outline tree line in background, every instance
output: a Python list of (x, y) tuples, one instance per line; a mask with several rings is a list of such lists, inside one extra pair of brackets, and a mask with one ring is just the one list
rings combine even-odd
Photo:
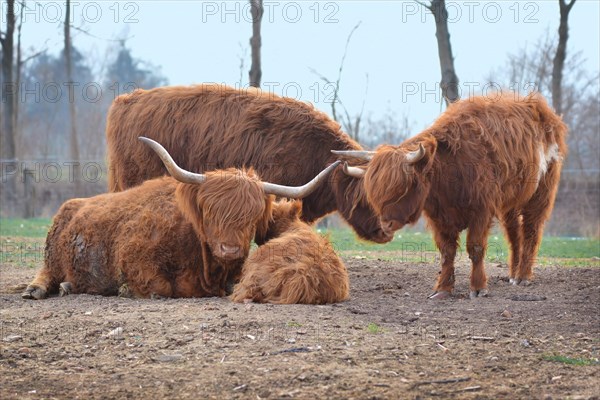
[[(135, 58), (124, 40), (115, 41), (104, 60), (98, 60), (78, 49), (72, 37), (68, 1), (64, 25), (64, 46), (59, 54), (53, 55), (44, 49), (32, 49), (25, 55), (21, 48), (22, 13), (15, 16), (15, 0), (7, 0), (5, 25), (0, 33), (2, 48), (2, 72), (0, 76), (2, 89), (1, 140), (3, 216), (21, 214), (22, 207), (17, 200), (28, 193), (22, 186), (23, 172), (7, 175), (4, 166), (14, 161), (23, 164), (41, 162), (42, 166), (31, 165), (38, 178), (45, 163), (55, 160), (103, 162), (106, 148), (104, 130), (107, 111), (114, 97), (135, 89), (162, 86), (168, 83), (158, 68)], [(534, 45), (520, 49), (509, 55), (506, 64), (490, 72), (489, 81), (519, 92), (540, 91), (562, 115), (570, 130), (568, 141), (570, 150), (557, 203), (556, 229), (550, 227), (549, 232), (598, 235), (598, 180), (600, 167), (598, 133), (600, 129), (598, 118), (600, 91), (597, 72), (593, 75), (584, 69), (582, 53), (567, 53), (568, 15), (576, 1), (557, 0), (560, 17), (558, 36), (547, 34)], [(397, 144), (416, 133), (408, 115), (399, 115), (389, 108), (379, 119), (363, 115), (368, 89), (368, 74), (361, 109), (355, 113), (349, 112), (342, 101), (341, 85), (344, 64), (352, 36), (360, 26), (360, 22), (349, 32), (336, 79), (330, 79), (313, 70), (318, 77), (334, 87), (334, 97), (331, 106), (332, 115), (349, 135), (366, 147), (373, 148), (382, 143)], [(448, 104), (459, 99), (459, 81), (452, 53), (445, 0), (432, 0), (421, 4), (434, 15), (441, 74), (440, 86), (444, 100)], [(62, 179), (45, 186), (36, 180), (38, 211), (33, 214), (51, 215), (61, 202), (73, 196), (91, 195), (105, 190), (105, 176), (94, 185), (80, 185), (81, 170), (68, 171), (75, 180)], [(251, 86), (260, 87), (262, 77), (261, 58), (261, 23), (264, 10), (262, 0), (250, 0), (252, 20), (250, 41), (251, 65), (247, 76)], [(21, 11), (27, 7), (26, 1), (21, 1)], [(107, 165), (101, 164), (105, 174)]]

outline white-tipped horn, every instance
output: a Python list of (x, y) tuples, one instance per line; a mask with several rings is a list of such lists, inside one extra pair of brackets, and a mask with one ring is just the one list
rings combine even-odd
[(340, 161), (336, 161), (318, 174), (318, 175), (305, 185), (296, 187), (280, 185), (266, 182), (262, 182), (265, 193), (288, 198), (301, 199), (311, 194), (321, 183), (340, 163)]
[(411, 164), (415, 163), (419, 161), (425, 156), (426, 152), (424, 147), (420, 142), (419, 147), (419, 149), (415, 151), (409, 152), (406, 155), (406, 162), (410, 164)]
[(201, 184), (206, 180), (206, 176), (202, 174), (194, 173), (185, 170), (178, 166), (165, 148), (157, 142), (151, 139), (144, 137), (138, 137), (138, 139), (148, 145), (160, 158), (171, 176), (180, 182), (194, 184)]
[(344, 162), (343, 167), (343, 172), (347, 175), (356, 178), (362, 178), (365, 174), (366, 170), (357, 167), (349, 166), (347, 162)]
[(370, 161), (372, 159), (376, 152), (372, 151), (356, 150), (331, 150), (332, 153), (342, 158), (348, 158), (361, 159), (366, 161)]

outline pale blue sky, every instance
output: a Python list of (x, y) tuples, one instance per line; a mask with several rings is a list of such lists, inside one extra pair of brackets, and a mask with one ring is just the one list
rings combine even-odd
[[(408, 114), (418, 130), (427, 125), (439, 114), (440, 108), (433, 93), (423, 98), (423, 89), (433, 90), (440, 76), (433, 16), (412, 1), (320, 1), (282, 2), (265, 0), (262, 36), (263, 85), (269, 85), (274, 92), (312, 102), (320, 109), (331, 112), (323, 94), (316, 96), (318, 89), (332, 93), (309, 69), (313, 68), (331, 79), (335, 79), (348, 34), (358, 22), (363, 21), (350, 42), (341, 83), (341, 97), (351, 113), (358, 112), (363, 101), (368, 73), (369, 81), (364, 113), (380, 116), (389, 110), (398, 115)], [(221, 82), (235, 86), (240, 80), (240, 57), (246, 52), (242, 83), (247, 85), (250, 53), (248, 43), (251, 29), (248, 2), (200, 1), (85, 2), (74, 2), (74, 24), (101, 38), (131, 37), (127, 42), (136, 57), (158, 64), (171, 84), (187, 84), (203, 82)], [(491, 70), (504, 65), (508, 54), (526, 46), (532, 46), (545, 32), (556, 33), (559, 21), (558, 0), (534, 1), (448, 1), (451, 39), (455, 58), (455, 65), (460, 81), (483, 85)], [(582, 51), (587, 60), (586, 66), (591, 73), (599, 70), (600, 32), (599, 28), (600, 8), (598, 0), (577, 0), (570, 17), (569, 52)], [(58, 13), (65, 2), (28, 2), (33, 10), (27, 15), (23, 30), (24, 46), (39, 49), (46, 40), (50, 51), (57, 52), (62, 48), (62, 26)], [(92, 58), (99, 71), (106, 63), (106, 48), (116, 43), (76, 33), (75, 45)], [(418, 94), (408, 94), (407, 90), (416, 88)]]

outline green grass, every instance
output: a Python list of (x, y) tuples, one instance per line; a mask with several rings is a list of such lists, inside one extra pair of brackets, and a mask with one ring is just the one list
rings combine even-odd
[[(355, 256), (375, 257), (384, 260), (420, 261), (431, 262), (438, 253), (430, 232), (417, 232), (409, 230), (402, 230), (397, 232), (393, 241), (384, 245), (366, 242), (357, 239), (355, 234), (349, 229), (332, 229), (321, 232), (327, 235), (335, 249), (344, 255)], [(546, 258), (573, 259), (573, 261), (561, 260), (561, 264), (570, 264), (577, 265), (576, 259), (600, 259), (600, 239), (582, 238), (552, 237), (548, 236), (543, 239), (539, 254), (539, 263), (543, 264), (547, 262)], [(0, 236), (37, 238), (45, 237), (51, 224), (51, 219), (44, 218), (26, 219), (1, 218), (0, 223)], [(508, 245), (502, 234), (493, 233), (489, 236), (487, 256), (488, 261), (506, 262), (508, 255)], [(464, 232), (461, 236), (461, 249), (457, 257), (467, 257), (464, 253), (465, 245), (465, 237)]]
[(570, 365), (584, 366), (591, 365), (598, 365), (598, 360), (589, 359), (585, 358), (573, 358), (565, 356), (557, 355), (544, 355), (542, 360), (548, 361), (557, 362)]
[[(355, 255), (359, 255), (364, 252), (377, 252), (380, 259), (385, 260), (388, 252), (387, 258), (394, 259), (403, 258), (403, 254), (406, 254), (407, 261), (420, 261), (413, 258), (423, 258), (421, 261), (431, 261), (431, 255), (438, 253), (430, 232), (416, 232), (405, 230), (397, 232), (393, 241), (384, 245), (365, 242), (357, 239), (353, 232), (348, 229), (333, 229), (321, 232), (328, 235), (335, 249), (343, 253), (348, 252)], [(543, 238), (539, 254), (543, 258), (600, 258), (600, 239), (556, 237), (547, 236)], [(487, 259), (491, 261), (506, 261), (508, 254), (508, 245), (503, 235), (498, 233), (492, 233), (488, 239)], [(460, 239), (462, 253), (466, 247), (465, 242), (465, 236), (464, 231)], [(467, 257), (464, 253), (456, 257)]]
[(0, 218), (0, 236), (25, 237), (46, 237), (46, 236), (51, 224), (51, 219), (47, 218), (19, 219), (7, 218)]
[(384, 332), (383, 328), (374, 323), (369, 323), (367, 327), (367, 332), (371, 334), (375, 334), (382, 333)]

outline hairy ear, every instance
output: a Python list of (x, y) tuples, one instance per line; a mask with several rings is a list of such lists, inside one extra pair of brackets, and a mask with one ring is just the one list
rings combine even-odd
[(269, 230), (269, 226), (273, 219), (273, 202), (276, 196), (272, 195), (265, 195), (265, 210), (261, 219), (257, 223), (255, 236), (255, 240), (256, 244), (260, 246), (270, 239)]
[(204, 239), (206, 236), (203, 227), (202, 197), (199, 194), (200, 187), (198, 185), (179, 183), (177, 187), (175, 195), (178, 208), (181, 212), (186, 220), (192, 224), (196, 232)]

